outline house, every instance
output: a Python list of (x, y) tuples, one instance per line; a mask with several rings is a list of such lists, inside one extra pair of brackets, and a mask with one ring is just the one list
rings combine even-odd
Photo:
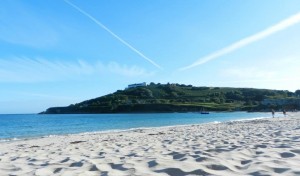
[(128, 85), (127, 89), (132, 88), (139, 87), (143, 87), (147, 86), (146, 82), (142, 82), (144, 83), (140, 83), (132, 84)]

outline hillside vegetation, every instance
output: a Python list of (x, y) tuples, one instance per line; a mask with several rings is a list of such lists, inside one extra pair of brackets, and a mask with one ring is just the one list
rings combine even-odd
[[(271, 109), (299, 109), (299, 99), (300, 91), (292, 92), (280, 90), (257, 89), (249, 88), (203, 87), (195, 87), (191, 85), (171, 84), (158, 84), (150, 83), (150, 85), (122, 90), (119, 90), (114, 93), (93, 99), (85, 101), (65, 107), (55, 107), (47, 109), (44, 113), (48, 114), (67, 113), (125, 113), (174, 112), (198, 112), (202, 110), (213, 111), (237, 111), (241, 110), (248, 111), (268, 111)], [(269, 100), (272, 102), (267, 104), (263, 100)], [(271, 101), (273, 100), (281, 100), (279, 101)]]

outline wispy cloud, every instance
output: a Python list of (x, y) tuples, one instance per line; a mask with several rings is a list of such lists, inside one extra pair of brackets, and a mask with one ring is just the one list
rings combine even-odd
[(278, 32), (286, 29), (300, 22), (300, 13), (298, 13), (288, 18), (283, 20), (276, 24), (262, 31), (236, 42), (220, 50), (214, 52), (197, 60), (197, 61), (185, 67), (180, 68), (179, 70), (183, 71), (184, 70), (190, 69), (197, 66), (205, 63), (218, 58), (222, 56), (230, 53), (243, 47), (260, 40), (265, 38)]
[(100, 27), (106, 31), (119, 41), (144, 59), (146, 60), (156, 67), (160, 69), (162, 69), (162, 67), (153, 61), (153, 60), (146, 56), (134, 47), (117, 35), (108, 28), (98, 20), (96, 19), (91, 15), (74, 4), (68, 1), (69, 0), (64, 0), (65, 2), (74, 8), (85, 16), (87, 17), (94, 22)]
[(142, 68), (137, 66), (133, 66), (123, 65), (116, 62), (109, 62), (108, 64), (104, 64), (101, 62), (90, 63), (82, 60), (77, 60), (72, 62), (62, 61), (56, 61), (40, 58), (35, 59), (27, 58), (15, 58), (10, 60), (6, 59), (0, 59), (0, 82), (38, 82), (53, 81), (71, 79), (77, 79), (83, 76), (95, 76), (99, 77), (104, 76), (108, 74), (113, 75), (117, 75), (125, 77), (138, 77), (151, 76), (155, 74), (155, 72), (149, 72)]
[(278, 80), (276, 79), (288, 80), (295, 77), (299, 74), (300, 61), (299, 57), (293, 56), (286, 56), (288, 57), (276, 58), (260, 58), (260, 62), (251, 66), (247, 65), (239, 66), (232, 66), (228, 68), (223, 68), (223, 69), (219, 71), (221, 76), (224, 78), (238, 79), (249, 80)]
[(259, 88), (274, 89), (283, 90), (287, 90), (294, 91), (299, 89), (300, 83), (299, 85), (300, 78), (294, 77), (280, 77), (278, 78), (268, 78), (248, 79), (235, 79), (227, 81), (223, 81), (213, 82), (213, 85), (219, 85), (227, 87), (249, 87), (254, 88), (252, 87)]
[(245, 65), (241, 66), (233, 66), (229, 68), (224, 68), (219, 71), (220, 80), (218, 82), (214, 82), (215, 85), (229, 86), (246, 87), (274, 88), (278, 89), (295, 90), (300, 88), (300, 79), (297, 75), (299, 74), (300, 61), (298, 56), (288, 56), (287, 57), (277, 58), (260, 58), (261, 61), (254, 66)]

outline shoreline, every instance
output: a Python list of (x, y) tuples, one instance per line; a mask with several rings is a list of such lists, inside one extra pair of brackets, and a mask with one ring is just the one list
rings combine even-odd
[[(255, 120), (272, 118), (271, 116), (269, 117), (257, 117), (244, 119), (240, 119), (225, 121), (217, 121), (201, 123), (188, 124), (178, 125), (161, 126), (153, 127), (141, 127), (125, 129), (116, 129), (99, 131), (83, 132), (78, 133), (58, 134), (52, 134), (40, 136), (27, 137), (23, 137), (19, 138), (18, 137), (10, 138), (6, 138), (0, 139), (0, 144), (8, 142), (20, 141), (24, 141), (37, 139), (44, 138), (48, 138), (60, 136), (80, 135), (100, 134), (118, 133), (121, 132), (128, 132), (136, 130), (142, 130), (153, 129), (158, 130), (161, 128), (180, 127), (186, 127), (196, 125), (204, 125), (209, 124), (224, 123), (238, 121), (248, 121)], [(239, 112), (251, 113), (252, 112), (240, 111), (236, 111)], [(281, 117), (274, 117), (277, 118), (283, 118)], [(212, 112), (215, 113), (219, 113), (217, 112)], [(233, 112), (229, 112), (227, 113), (231, 113)], [(268, 114), (269, 116), (269, 113), (265, 113)]]
[(162, 176), (201, 175), (295, 175), (300, 174), (300, 113), (289, 113), (291, 117), (275, 118), (266, 118), (254, 120), (233, 121), (218, 123), (212, 123), (144, 129), (134, 129), (130, 131), (90, 134), (76, 134), (1, 143), (0, 148), (0, 175), (119, 175), (143, 175), (147, 176), (158, 175)]

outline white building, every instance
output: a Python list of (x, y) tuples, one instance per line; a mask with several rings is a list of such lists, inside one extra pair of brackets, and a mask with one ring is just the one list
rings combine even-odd
[(128, 85), (127, 89), (132, 88), (139, 87), (143, 87), (147, 86), (146, 82), (142, 82), (144, 83), (140, 83), (132, 84)]

